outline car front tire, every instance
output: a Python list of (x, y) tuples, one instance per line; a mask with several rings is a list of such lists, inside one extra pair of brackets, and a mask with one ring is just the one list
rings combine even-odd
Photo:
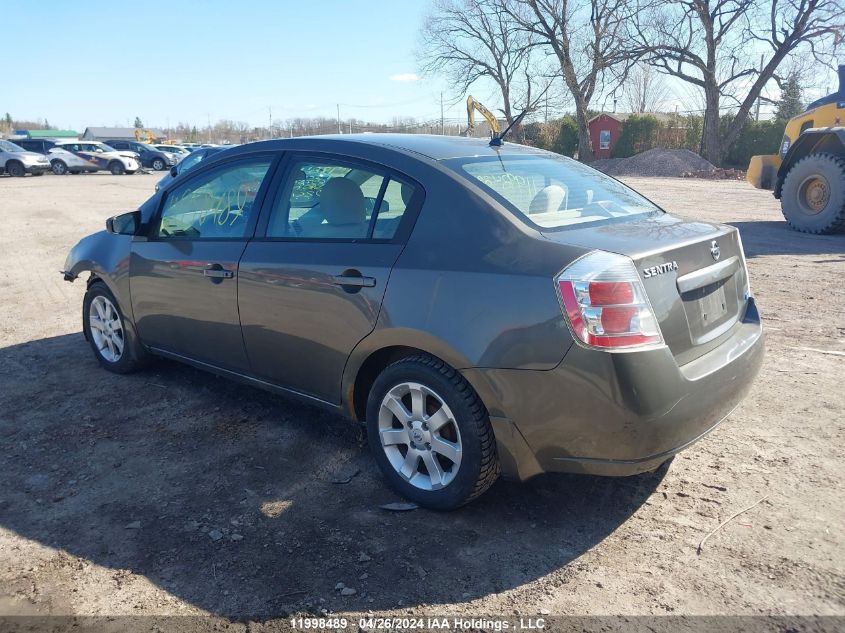
[(370, 392), (367, 407), (368, 444), (389, 485), (400, 494), (421, 506), (436, 510), (451, 510), (470, 502), (482, 494), (496, 481), (500, 472), (495, 440), (487, 411), (476, 392), (458, 372), (440, 360), (424, 354), (403, 359), (388, 366), (377, 378)]
[(120, 161), (116, 161), (116, 160), (109, 163), (109, 170), (112, 175), (121, 175), (125, 173), (125, 166)]
[(166, 168), (166, 164), (164, 160), (159, 158), (157, 158), (152, 161), (152, 166), (153, 170), (158, 171), (162, 171)]
[(16, 177), (23, 177), (27, 174), (23, 164), (17, 161), (8, 161), (5, 168), (7, 173), (11, 176)]
[(52, 171), (55, 175), (66, 175), (68, 172), (68, 167), (62, 160), (56, 160), (51, 163), (51, 167)]
[(148, 356), (135, 336), (133, 327), (129, 327), (116, 299), (103, 281), (95, 281), (88, 289), (83, 300), (83, 328), (85, 336), (89, 342), (100, 365), (109, 371), (120, 374), (127, 374), (143, 368), (148, 362)]

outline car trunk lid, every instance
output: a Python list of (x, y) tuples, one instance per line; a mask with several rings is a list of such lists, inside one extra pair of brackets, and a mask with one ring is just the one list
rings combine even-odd
[(748, 288), (747, 273), (738, 230), (729, 226), (685, 220), (664, 214), (625, 221), (559, 231), (547, 231), (543, 234), (553, 241), (626, 255), (634, 262), (659, 324), (664, 340), (681, 365), (706, 353), (720, 344), (741, 320), (746, 310)]

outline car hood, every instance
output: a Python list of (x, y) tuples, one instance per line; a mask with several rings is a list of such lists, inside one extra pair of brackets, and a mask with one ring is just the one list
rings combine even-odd
[(30, 162), (39, 162), (47, 159), (43, 154), (35, 152), (29, 151), (24, 151), (22, 152), (15, 152), (14, 155), (22, 160)]

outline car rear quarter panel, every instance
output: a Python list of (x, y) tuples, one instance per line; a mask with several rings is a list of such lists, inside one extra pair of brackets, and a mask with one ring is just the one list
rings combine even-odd
[(408, 170), (408, 175), (425, 184), (426, 198), (413, 231), (392, 272), (374, 331), (356, 347), (346, 368), (346, 385), (353, 381), (358, 369), (372, 353), (389, 346), (410, 346), (438, 356), (458, 370), (474, 367), (550, 370), (557, 366), (573, 343), (554, 289), (554, 275), (588, 249), (553, 243), (496, 207), (497, 203), (480, 190), (454, 177), (450, 171), (436, 164), (414, 161), (417, 166)]

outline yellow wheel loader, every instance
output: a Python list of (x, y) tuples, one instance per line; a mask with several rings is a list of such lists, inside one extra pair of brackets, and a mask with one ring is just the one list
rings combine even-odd
[(747, 181), (757, 188), (772, 190), (775, 197), (780, 200), (783, 215), (793, 229), (807, 233), (827, 234), (845, 231), (845, 65), (839, 65), (839, 90), (810, 104), (804, 112), (788, 121), (778, 154), (753, 156), (748, 167)]

